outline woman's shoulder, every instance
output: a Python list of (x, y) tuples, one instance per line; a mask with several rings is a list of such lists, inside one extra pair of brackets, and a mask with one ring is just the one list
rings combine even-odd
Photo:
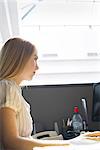
[(4, 95), (5, 94), (10, 93), (10, 91), (15, 91), (15, 87), (13, 83), (11, 81), (3, 79), (4, 80), (0, 80), (0, 87), (1, 91), (0, 89), (0, 95)]
[(4, 79), (0, 80), (0, 85), (11, 85), (13, 83), (9, 80)]
[(19, 85), (18, 87), (17, 84), (14, 82), (16, 81), (4, 79), (2, 80), (0, 80), (0, 85), (1, 89), (3, 87), (7, 88), (5, 87), (9, 87), (10, 89), (10, 87), (15, 88), (19, 88), (20, 89)]
[(8, 84), (9, 86), (9, 82), (8, 81), (3, 79), (4, 80), (0, 80), (0, 88), (5, 88)]
[(17, 86), (13, 81), (7, 80), (0, 80), (0, 106), (2, 107), (6, 107), (4, 106), (9, 107), (13, 109), (17, 112), (19, 112), (21, 110), (22, 104), (21, 96), (20, 92), (17, 88)]

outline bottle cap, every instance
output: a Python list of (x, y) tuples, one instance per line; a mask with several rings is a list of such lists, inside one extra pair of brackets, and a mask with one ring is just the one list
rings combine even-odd
[(77, 113), (79, 112), (79, 110), (77, 106), (74, 107), (74, 112)]

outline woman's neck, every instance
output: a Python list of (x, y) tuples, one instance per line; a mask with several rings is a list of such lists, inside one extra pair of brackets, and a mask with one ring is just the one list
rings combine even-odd
[(22, 81), (18, 76), (16, 77), (11, 77), (10, 80), (14, 80), (12, 81), (16, 82), (17, 86), (18, 84), (19, 86)]

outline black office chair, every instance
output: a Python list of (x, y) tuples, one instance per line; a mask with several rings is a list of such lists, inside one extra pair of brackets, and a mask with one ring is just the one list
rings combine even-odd
[(93, 100), (92, 113), (92, 120), (95, 121), (100, 121), (100, 83), (95, 83), (97, 84), (93, 84)]

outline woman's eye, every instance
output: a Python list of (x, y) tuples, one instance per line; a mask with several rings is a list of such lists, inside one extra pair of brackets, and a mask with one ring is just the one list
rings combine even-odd
[(32, 60), (34, 61), (38, 60), (36, 59)]

